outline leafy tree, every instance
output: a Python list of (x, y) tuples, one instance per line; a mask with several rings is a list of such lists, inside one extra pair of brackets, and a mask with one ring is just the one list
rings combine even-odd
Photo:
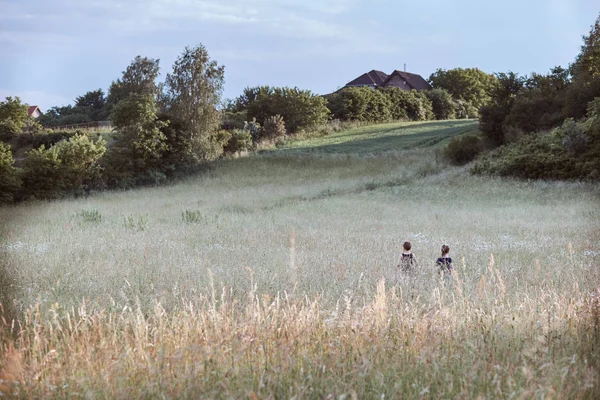
[(38, 122), (42, 124), (45, 127), (51, 128), (57, 126), (69, 125), (90, 122), (93, 120), (84, 109), (79, 107), (74, 107), (69, 105), (67, 106), (59, 107), (55, 106), (46, 111), (43, 115), (38, 118)]
[(130, 94), (126, 99), (119, 102), (113, 110), (112, 121), (118, 132), (117, 140), (107, 160), (111, 173), (117, 170), (129, 177), (141, 176), (150, 172), (156, 173), (162, 171), (165, 167), (163, 158), (168, 148), (166, 135), (161, 131), (168, 123), (159, 120), (157, 114), (158, 110), (156, 100), (151, 93), (144, 94)]
[[(176, 122), (183, 130), (175, 137), (169, 138), (169, 144), (174, 149), (178, 149), (178, 154), (171, 154), (179, 163), (203, 161), (216, 158), (223, 150), (215, 147), (215, 141), (211, 138), (218, 132), (220, 117), (217, 107), (219, 103), (224, 81), (224, 67), (218, 65), (216, 61), (210, 59), (206, 49), (202, 44), (192, 48), (186, 47), (184, 51), (175, 61), (172, 72), (166, 76), (163, 95), (165, 110), (171, 121)], [(174, 139), (181, 143), (171, 143)]]
[(497, 81), (491, 91), (491, 98), (490, 103), (486, 106), (481, 107), (480, 112), (480, 129), (484, 135), (492, 145), (500, 145), (505, 143), (504, 121), (510, 112), (518, 94), (524, 86), (525, 79), (512, 72), (496, 74)]
[(106, 119), (108, 115), (106, 108), (106, 99), (104, 93), (101, 88), (94, 91), (90, 91), (83, 95), (76, 98), (75, 103), (75, 108), (81, 109), (85, 114), (89, 116), (92, 121), (101, 121)]
[(448, 70), (439, 69), (429, 77), (429, 83), (435, 88), (439, 88), (447, 90), (455, 100), (461, 100), (465, 102), (469, 117), (475, 116), (481, 107), (488, 104), (490, 100), (490, 92), (496, 83), (496, 79), (494, 75), (488, 74), (476, 68), (457, 68)]
[(426, 95), (431, 102), (432, 106), (432, 109), (436, 119), (439, 120), (454, 119), (456, 115), (456, 111), (457, 107), (456, 103), (453, 99), (451, 94), (445, 89), (436, 88), (425, 92)]
[(600, 13), (591, 29), (589, 35), (583, 37), (583, 44), (575, 62), (571, 65), (572, 83), (567, 89), (565, 96), (564, 112), (565, 117), (581, 118), (585, 116), (588, 104), (593, 99), (600, 96)]
[(239, 153), (250, 150), (253, 146), (253, 142), (252, 137), (249, 131), (240, 129), (234, 129), (230, 131), (230, 139), (224, 147), (224, 153), (233, 155), (234, 154)]
[(10, 147), (0, 142), (0, 203), (9, 203), (14, 200), (14, 196), (19, 190), (21, 183), (20, 179), (18, 177), (16, 169), (13, 165), (14, 161)]
[(113, 81), (109, 89), (106, 101), (109, 113), (121, 101), (126, 99), (132, 94), (157, 96), (159, 92), (156, 82), (159, 72), (159, 60), (140, 56), (138, 55), (125, 70), (121, 79)]
[(20, 97), (6, 97), (5, 101), (0, 102), (0, 136), (8, 138), (16, 135), (21, 132), (26, 125), (26, 121), (28, 117), (28, 105), (21, 103)]
[(329, 110), (326, 105), (327, 101), (325, 98), (314, 94), (310, 91), (297, 88), (281, 87), (269, 88), (268, 92), (261, 91), (257, 96), (249, 105), (247, 109), (247, 114), (248, 120), (252, 118), (262, 121), (273, 115), (280, 115), (286, 122), (286, 127), (289, 132), (294, 133), (300, 130), (309, 128), (327, 121), (329, 114)]

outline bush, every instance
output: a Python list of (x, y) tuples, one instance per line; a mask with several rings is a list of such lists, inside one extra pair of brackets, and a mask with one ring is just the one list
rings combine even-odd
[(286, 126), (290, 133), (294, 133), (304, 129), (309, 129), (314, 126), (325, 122), (329, 117), (329, 111), (326, 105), (327, 101), (323, 97), (316, 95), (309, 91), (296, 88), (268, 88), (257, 94), (257, 97), (250, 102), (246, 110), (248, 119), (253, 118), (262, 121), (273, 115), (280, 115), (286, 122)]
[(74, 131), (44, 131), (34, 134), (30, 140), (30, 142), (33, 148), (38, 148), (43, 145), (45, 148), (49, 148), (63, 140), (67, 140), (70, 139), (76, 135), (84, 135), (81, 131), (76, 130)]
[(13, 202), (15, 195), (19, 190), (21, 182), (13, 165), (15, 163), (9, 146), (2, 143), (0, 143), (0, 203), (8, 203)]
[(480, 137), (475, 136), (464, 136), (457, 138), (453, 138), (445, 149), (444, 152), (445, 157), (449, 159), (452, 164), (457, 165), (464, 165), (474, 160), (481, 152), (483, 148)]
[(253, 142), (256, 143), (260, 140), (261, 132), (261, 128), (260, 124), (256, 121), (256, 118), (252, 118), (251, 122), (246, 121), (244, 122), (244, 126), (243, 130), (249, 133), (251, 137)]
[(239, 129), (243, 129), (245, 120), (246, 121), (247, 117), (246, 113), (241, 111), (240, 112), (226, 111), (221, 112), (221, 129), (228, 130)]
[(248, 151), (252, 148), (253, 144), (251, 135), (248, 131), (240, 129), (235, 129), (230, 132), (230, 139), (224, 147), (224, 152), (231, 155), (243, 152)]
[(262, 138), (266, 140), (272, 141), (285, 136), (286, 130), (284, 119), (280, 115), (276, 115), (268, 118), (263, 122)]
[(23, 192), (25, 198), (47, 199), (59, 196), (66, 192), (80, 191), (86, 189), (98, 179), (100, 171), (99, 160), (104, 154), (106, 149), (104, 141), (100, 138), (95, 142), (91, 141), (86, 135), (76, 135), (70, 139), (62, 141), (47, 150), (43, 145), (26, 153), (23, 169)]
[(430, 101), (432, 105), (432, 110), (436, 120), (441, 120), (454, 119), (456, 115), (456, 110), (457, 106), (451, 95), (447, 90), (443, 89), (433, 89), (425, 92), (426, 96)]

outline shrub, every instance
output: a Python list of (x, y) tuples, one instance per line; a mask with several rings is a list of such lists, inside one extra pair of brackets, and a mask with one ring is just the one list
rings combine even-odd
[(261, 132), (261, 127), (259, 123), (257, 122), (256, 118), (253, 118), (250, 122), (246, 121), (244, 122), (244, 126), (243, 130), (249, 133), (254, 143), (258, 142), (260, 140)]
[(275, 115), (268, 118), (263, 122), (262, 138), (269, 141), (278, 139), (285, 136), (286, 132), (285, 123), (283, 118), (279, 115)]
[(247, 119), (246, 111), (233, 112), (235, 111), (223, 111), (221, 114), (221, 128), (227, 130), (239, 129), (243, 129), (245, 120)]
[(74, 131), (42, 131), (34, 135), (30, 140), (30, 142), (33, 148), (38, 148), (42, 146), (49, 148), (61, 141), (69, 139), (73, 137), (78, 134), (83, 135), (81, 131), (76, 130)]
[(231, 136), (229, 140), (223, 149), (226, 154), (231, 154), (231, 155), (239, 153), (250, 150), (253, 145), (252, 137), (249, 131), (244, 130), (240, 129), (235, 129), (229, 132)]
[(0, 142), (0, 203), (9, 203), (13, 201), (15, 195), (20, 188), (21, 182), (13, 165), (14, 161), (10, 147)]
[(97, 210), (80, 210), (76, 215), (76, 217), (81, 218), (82, 222), (87, 223), (91, 223), (98, 224), (102, 222), (102, 217), (101, 213)]
[(182, 221), (186, 223), (197, 223), (204, 222), (205, 218), (200, 210), (186, 210), (182, 212)]
[(567, 119), (557, 131), (557, 133), (562, 139), (562, 144), (567, 152), (573, 155), (581, 154), (587, 150), (589, 143), (589, 141), (583, 126), (572, 119)]
[(447, 90), (438, 88), (426, 91), (425, 93), (427, 97), (430, 101), (432, 105), (432, 110), (436, 120), (441, 120), (454, 119), (456, 115), (456, 110), (457, 106), (451, 95)]
[(26, 153), (23, 169), (23, 186), (24, 196), (44, 199), (56, 197), (67, 191), (79, 191), (87, 188), (94, 183), (99, 177), (100, 170), (99, 161), (104, 154), (106, 149), (104, 141), (100, 138), (94, 142), (84, 135), (76, 135), (70, 139), (62, 141), (48, 149), (42, 146)]
[(463, 165), (472, 161), (480, 154), (483, 149), (480, 138), (476, 136), (464, 136), (457, 138), (453, 138), (445, 149), (444, 152), (445, 157), (449, 159), (452, 164), (459, 165)]
[(307, 90), (286, 87), (280, 88), (275, 87), (260, 91), (255, 99), (250, 102), (247, 108), (247, 113), (248, 119), (253, 118), (262, 121), (273, 115), (279, 115), (283, 117), (286, 122), (286, 126), (290, 133), (295, 133), (303, 129), (309, 129), (314, 126), (324, 122), (329, 118), (329, 111), (326, 105), (326, 99)]

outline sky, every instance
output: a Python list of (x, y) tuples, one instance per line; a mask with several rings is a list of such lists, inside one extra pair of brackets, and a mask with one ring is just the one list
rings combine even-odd
[(69, 104), (79, 95), (100, 88), (106, 92), (112, 81), (121, 77), (122, 72), (136, 55), (160, 59), (162, 80), (171, 69), (173, 62), (186, 46), (205, 45), (212, 59), (225, 66), (225, 82), (223, 98), (235, 98), (249, 85), (294, 86), (321, 94), (332, 92), (363, 73), (375, 69), (390, 73), (407, 65), (407, 70), (427, 78), (439, 68), (443, 69), (476, 67), (486, 72), (546, 73), (555, 65), (566, 66), (574, 60), (586, 35), (600, 12), (598, 0), (505, 0), (501, 2), (482, 0), (130, 0), (0, 0), (0, 97), (17, 96), (30, 105), (39, 105), (42, 109)]

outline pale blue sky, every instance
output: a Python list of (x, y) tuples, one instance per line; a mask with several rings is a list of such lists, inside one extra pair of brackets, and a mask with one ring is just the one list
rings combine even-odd
[(44, 108), (71, 103), (76, 96), (98, 88), (106, 90), (136, 55), (161, 59), (161, 80), (171, 68), (173, 61), (186, 45), (205, 44), (212, 58), (226, 66), (224, 97), (235, 98), (244, 87), (257, 85), (296, 86), (322, 94), (332, 91), (366, 71), (376, 69), (389, 73), (407, 63), (409, 71), (427, 77), (438, 68), (477, 67), (487, 72), (545, 73), (556, 64), (566, 66), (575, 59), (582, 42), (581, 36), (588, 33), (600, 10), (597, 0), (506, 0), (499, 2), (480, 0), (425, 0), (403, 1), (381, 0), (139, 0), (0, 0), (0, 98), (17, 95), (30, 104), (38, 104)]

